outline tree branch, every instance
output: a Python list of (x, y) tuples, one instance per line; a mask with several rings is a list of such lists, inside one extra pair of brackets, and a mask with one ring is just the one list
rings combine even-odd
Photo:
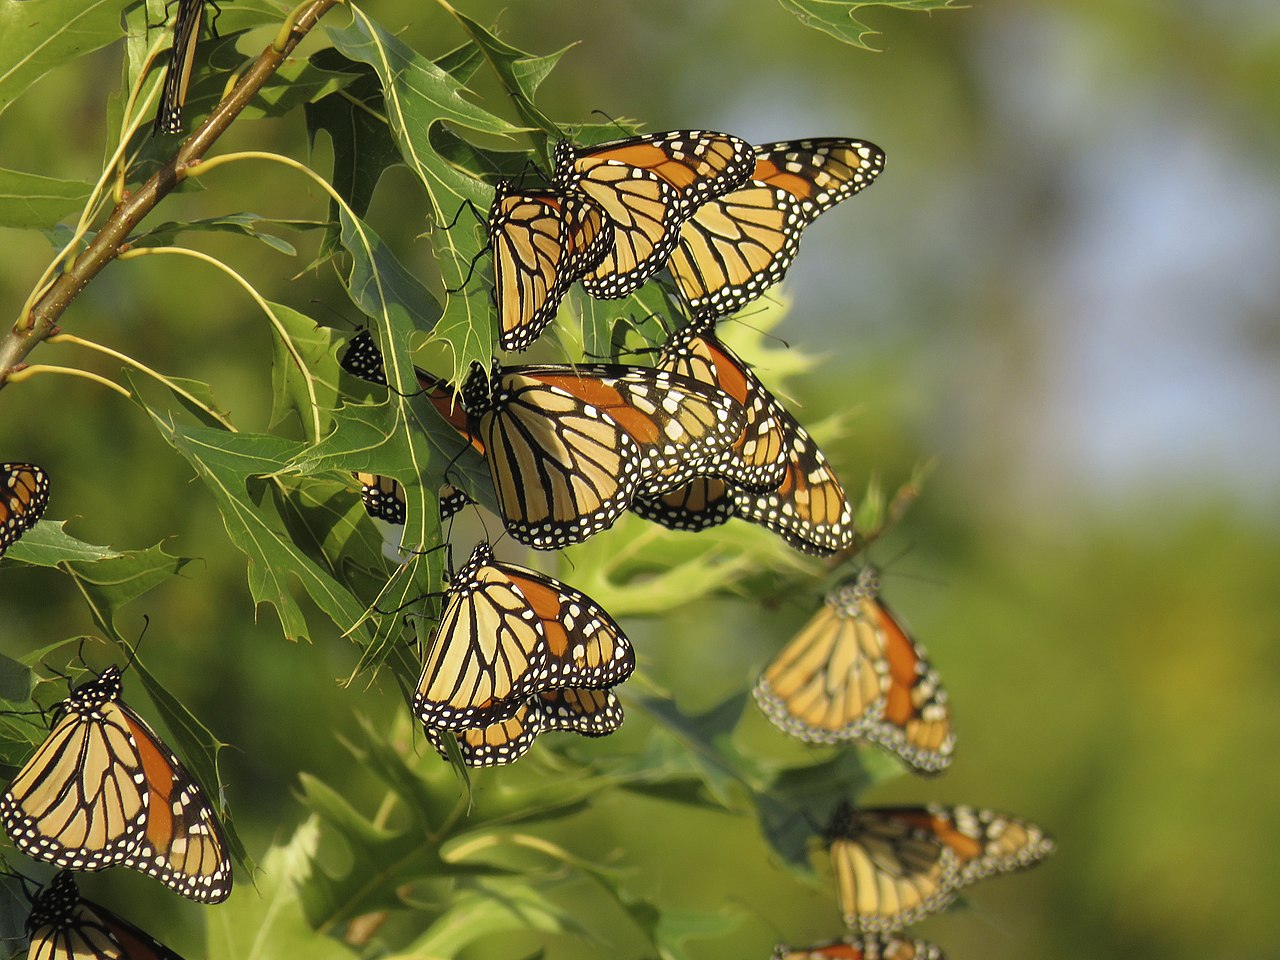
[(120, 253), (130, 233), (159, 202), (185, 178), (187, 169), (200, 161), (291, 52), (330, 8), (344, 0), (312, 0), (297, 10), (291, 24), (262, 53), (200, 127), (182, 145), (173, 158), (136, 191), (117, 205), (87, 248), (49, 286), (32, 307), (0, 341), (0, 390), (13, 370), (37, 344), (55, 332), (58, 319), (89, 282)]

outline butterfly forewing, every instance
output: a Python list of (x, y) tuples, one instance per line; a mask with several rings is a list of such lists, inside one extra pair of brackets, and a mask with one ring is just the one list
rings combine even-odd
[(612, 249), (583, 279), (583, 286), (593, 297), (616, 298), (629, 294), (664, 265), (677, 241), (679, 223), (704, 202), (741, 184), (751, 171), (755, 158), (749, 145), (737, 137), (703, 131), (677, 131), (623, 139), (585, 149), (561, 140), (555, 151), (556, 179), (563, 189), (580, 193), (600, 207), (610, 224)]
[(128, 718), (118, 699), (120, 693), (119, 672), (112, 669), (96, 680), (80, 686), (61, 704), (62, 714), (49, 735), (0, 798), (0, 809), (6, 833), (23, 853), (67, 869), (96, 870), (118, 864), (142, 844), (148, 814), (149, 794), (145, 786), (145, 773)]
[(938, 947), (920, 940), (907, 940), (894, 937), (870, 936), (835, 940), (799, 948), (791, 948), (780, 944), (775, 950), (772, 960), (945, 960), (945, 955)]
[(717, 317), (737, 310), (782, 279), (798, 252), (801, 231), (821, 213), (870, 184), (883, 168), (884, 156), (878, 147), (865, 141), (833, 138), (772, 143), (755, 147), (755, 163), (751, 178), (742, 186), (702, 205), (681, 225), (678, 244), (670, 259), (670, 271), (694, 318)]
[(570, 687), (602, 688), (621, 683), (635, 666), (631, 644), (608, 614), (582, 593), (554, 579), (522, 567), (493, 560), (491, 548), (482, 541), (451, 581), (440, 626), (436, 633), (414, 696), (413, 711), (426, 726), (460, 730), (486, 726), (514, 716), (528, 698), (540, 692)]
[(47, 475), (43, 469), (31, 463), (0, 462), (0, 556), (29, 529), (35, 525), (46, 509), (49, 497), (49, 483)]
[(597, 264), (608, 250), (611, 239), (602, 210), (588, 199), (550, 191), (518, 193), (508, 181), (500, 182), (490, 214), (489, 232), (494, 259), (495, 291), (500, 323), (499, 344), (506, 350), (522, 350), (528, 347), (551, 321), (571, 283)]

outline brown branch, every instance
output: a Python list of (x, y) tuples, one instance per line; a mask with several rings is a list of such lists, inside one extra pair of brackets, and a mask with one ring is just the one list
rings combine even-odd
[(63, 313), (89, 282), (120, 253), (130, 233), (157, 204), (184, 179), (187, 169), (200, 161), (291, 52), (329, 9), (343, 0), (313, 0), (298, 13), (285, 40), (278, 37), (262, 53), (200, 127), (182, 145), (174, 157), (149, 180), (117, 205), (87, 248), (51, 284), (26, 315), (0, 341), (0, 389), (5, 385), (9, 374), (37, 344), (51, 335)]

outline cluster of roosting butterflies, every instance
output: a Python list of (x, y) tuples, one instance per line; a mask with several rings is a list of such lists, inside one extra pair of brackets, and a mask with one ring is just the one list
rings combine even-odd
[[(550, 187), (533, 190), (499, 182), (487, 222), (502, 347), (522, 351), (548, 326), (573, 282), (600, 298), (624, 297), (665, 268), (687, 308), (689, 323), (669, 335), (653, 367), (601, 363), (474, 366), (459, 386), (417, 369), (418, 386), (444, 420), (488, 465), (500, 520), (515, 541), (548, 551), (580, 542), (612, 525), (627, 510), (675, 529), (700, 530), (738, 518), (761, 525), (801, 551), (820, 556), (849, 555), (855, 546), (852, 510), (834, 472), (813, 440), (752, 371), (716, 337), (716, 320), (754, 300), (787, 272), (806, 224), (873, 181), (883, 167), (883, 152), (866, 141), (834, 138), (753, 146), (736, 137), (705, 131), (683, 131), (630, 138), (589, 148), (558, 144)], [(212, 808), (182, 763), (120, 699), (120, 671), (113, 667), (64, 699), (52, 732), (0, 799), (4, 828), (21, 851), (65, 869), (35, 900), (29, 923), (32, 959), (177, 956), (117, 916), (78, 897), (70, 872), (123, 865), (143, 870), (192, 900), (219, 902), (232, 887), (225, 838)], [(614, 690), (634, 670), (634, 649), (618, 624), (591, 598), (554, 577), (497, 559), (483, 540), (451, 578), (411, 705), (435, 749), (475, 767), (508, 764), (525, 754), (540, 734), (558, 729), (598, 737), (616, 731), (624, 716)], [(874, 572), (866, 568), (830, 593), (823, 607), (763, 673), (754, 693), (766, 716), (786, 733), (817, 744), (866, 740), (888, 749), (918, 773), (937, 774), (950, 763), (955, 743), (947, 697), (925, 654), (879, 599)], [(941, 957), (937, 948), (895, 934), (952, 901), (960, 887), (984, 876), (1033, 864), (1053, 850), (1052, 840), (1026, 820), (966, 807), (855, 808), (841, 804), (826, 834), (847, 938), (798, 950), (779, 947), (776, 957), (881, 960)], [(37, 518), (47, 499), (47, 482), (39, 468), (9, 463), (0, 551)], [(393, 525), (406, 522), (404, 491), (394, 478), (357, 473), (368, 513)], [(367, 330), (354, 337), (340, 360), (344, 370), (387, 386), (380, 350)], [(447, 485), (439, 496), (442, 518), (474, 501), (465, 491)]]

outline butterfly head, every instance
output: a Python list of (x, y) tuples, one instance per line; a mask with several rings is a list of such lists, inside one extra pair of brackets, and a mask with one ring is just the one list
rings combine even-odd
[(119, 699), (122, 690), (121, 671), (118, 666), (112, 665), (94, 679), (78, 685), (64, 701), (61, 706), (63, 710), (79, 713), (90, 713), (98, 709), (102, 704)]
[(568, 139), (561, 139), (554, 145), (552, 157), (555, 173), (558, 181), (563, 179), (564, 175), (570, 171), (576, 156), (576, 149)]
[(481, 540), (476, 545), (466, 563), (454, 573), (450, 579), (450, 585), (452, 589), (466, 589), (469, 584), (474, 588), (478, 586), (477, 573), (482, 567), (492, 564), (494, 557), (492, 547), (487, 541)]
[(856, 616), (862, 601), (875, 598), (879, 592), (878, 573), (874, 567), (867, 566), (862, 568), (854, 578), (848, 579), (828, 594), (826, 599), (826, 603), (847, 616)]
[(469, 415), (479, 415), (490, 408), (500, 383), (501, 367), (498, 359), (494, 358), (488, 370), (478, 361), (473, 361), (467, 376), (462, 385), (461, 400), (463, 407)]
[(71, 870), (61, 870), (53, 879), (33, 900), (31, 910), (26, 922), (27, 935), (31, 935), (42, 926), (62, 927), (68, 924), (72, 911), (81, 898)]

